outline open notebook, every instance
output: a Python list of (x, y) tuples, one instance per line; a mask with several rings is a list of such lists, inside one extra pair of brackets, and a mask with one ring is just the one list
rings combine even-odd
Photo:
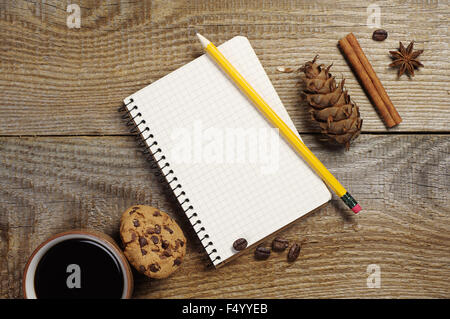
[[(330, 200), (331, 194), (321, 180), (294, 151), (227, 76), (207, 55), (203, 55), (139, 91), (126, 98), (124, 102), (149, 150), (157, 162), (215, 266), (222, 264), (237, 253), (233, 248), (233, 242), (239, 238), (246, 238), (249, 247)], [(220, 50), (295, 133), (296, 129), (249, 42), (245, 37), (238, 36), (219, 46)]]

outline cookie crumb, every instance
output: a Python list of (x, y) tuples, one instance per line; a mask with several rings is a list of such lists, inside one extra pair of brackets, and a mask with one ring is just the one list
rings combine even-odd
[(283, 73), (291, 73), (295, 70), (294, 69), (287, 67), (279, 66), (278, 68), (277, 66), (277, 71)]

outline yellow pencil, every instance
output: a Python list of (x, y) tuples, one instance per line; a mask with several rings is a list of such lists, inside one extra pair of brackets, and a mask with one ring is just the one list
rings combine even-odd
[(292, 146), (315, 171), (322, 179), (345, 203), (354, 213), (358, 213), (362, 209), (356, 201), (339, 182), (317, 158), (273, 110), (243, 77), (222, 54), (213, 43), (198, 33), (196, 34), (205, 50), (209, 55), (230, 77), (236, 84), (240, 88), (271, 123), (274, 127), (278, 128), (281, 133)]

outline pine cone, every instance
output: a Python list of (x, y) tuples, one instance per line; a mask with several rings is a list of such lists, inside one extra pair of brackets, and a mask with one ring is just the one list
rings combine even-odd
[(304, 72), (305, 76), (306, 88), (303, 94), (310, 106), (310, 111), (313, 120), (318, 122), (322, 133), (326, 135), (333, 141), (345, 145), (347, 150), (350, 148), (350, 142), (360, 134), (363, 120), (360, 117), (359, 108), (351, 99), (344, 87), (345, 80), (344, 78), (338, 86), (334, 78), (329, 71), (332, 65), (325, 68), (323, 64), (319, 65), (315, 63), (318, 55), (312, 60), (299, 69)]

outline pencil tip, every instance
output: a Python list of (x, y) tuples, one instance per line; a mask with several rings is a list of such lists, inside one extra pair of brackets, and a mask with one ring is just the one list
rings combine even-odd
[(203, 47), (206, 48), (206, 46), (211, 42), (199, 33), (197, 31), (196, 34)]

